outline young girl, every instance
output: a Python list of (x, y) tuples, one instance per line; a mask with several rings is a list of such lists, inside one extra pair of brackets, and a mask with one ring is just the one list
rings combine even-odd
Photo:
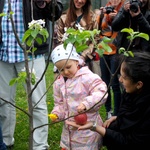
[(135, 52), (133, 57), (126, 57), (121, 66), (120, 74), (121, 74), (119, 81), (123, 84), (124, 88), (123, 99), (120, 107), (119, 110), (118, 116), (114, 116), (112, 117), (103, 124), (103, 128), (99, 123), (94, 123), (90, 122), (83, 126), (75, 125), (74, 122), (68, 122), (68, 124), (78, 127), (79, 127), (78, 130), (85, 129), (94, 129), (98, 133), (103, 136), (103, 144), (108, 147), (106, 148), (109, 150), (132, 150), (130, 149), (139, 150), (145, 150), (150, 148), (149, 144), (150, 136), (150, 87), (149, 89), (150, 83), (150, 53), (146, 52)]
[[(99, 109), (101, 105), (105, 103), (107, 96), (107, 94), (104, 96), (107, 90), (107, 86), (98, 75), (91, 72), (87, 66), (80, 66), (82, 60), (76, 51), (75, 47), (71, 44), (66, 45), (68, 46), (64, 50), (63, 43), (55, 48), (52, 52), (51, 57), (54, 64), (57, 68), (60, 73), (60, 75), (54, 83), (53, 89), (54, 97), (54, 107), (51, 113), (56, 115), (58, 119), (53, 121), (61, 120), (69, 117), (70, 116), (76, 115), (90, 109), (90, 110), (86, 112), (87, 116), (87, 121), (93, 121), (97, 120), (97, 122), (102, 126), (102, 120), (99, 113)], [(79, 131), (75, 129), (68, 125), (64, 122), (63, 130), (62, 132), (60, 145), (63, 149), (68, 150), (98, 150), (101, 146), (102, 142), (101, 135), (97, 133), (90, 130), (84, 131)], [(74, 117), (67, 119), (74, 122)], [(97, 102), (99, 105), (94, 106)], [(94, 107), (91, 109), (89, 108)]]

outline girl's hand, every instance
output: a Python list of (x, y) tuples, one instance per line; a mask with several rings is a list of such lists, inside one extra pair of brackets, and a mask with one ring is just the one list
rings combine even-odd
[(117, 11), (115, 9), (114, 11), (108, 14), (110, 19), (113, 20), (117, 14)]
[(103, 127), (108, 128), (111, 123), (115, 120), (116, 120), (117, 116), (112, 116), (111, 118), (107, 120), (103, 123)]
[(85, 105), (81, 103), (77, 108), (78, 113), (81, 113), (85, 111), (86, 109)]

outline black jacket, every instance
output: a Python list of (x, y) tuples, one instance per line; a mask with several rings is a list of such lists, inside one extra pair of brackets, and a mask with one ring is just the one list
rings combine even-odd
[(109, 150), (149, 150), (150, 148), (150, 99), (150, 94), (149, 90), (144, 90), (146, 91), (143, 91), (139, 94), (130, 94), (124, 93), (122, 102), (118, 115), (117, 119), (110, 125), (108, 129), (106, 129), (106, 134), (104, 137), (104, 145), (106, 145), (108, 149)]
[[(48, 21), (52, 21), (54, 15), (54, 20), (57, 20), (61, 15), (63, 10), (63, 6), (61, 0), (56, 0), (55, 13), (53, 16), (53, 9), (52, 2), (48, 3), (45, 8), (39, 8), (36, 3), (37, 2), (33, 1), (33, 15), (34, 20), (43, 19), (45, 20), (46, 24), (45, 24), (48, 31), (50, 32), (49, 23), (51, 23)], [(22, 0), (23, 4), (23, 11), (24, 27), (26, 31), (28, 28), (28, 23), (31, 22), (32, 18), (31, 17), (31, 0)], [(47, 41), (41, 45), (35, 44), (35, 46), (37, 49), (35, 52), (35, 54), (42, 54), (48, 52), (49, 48), (49, 39), (47, 39)], [(3, 11), (4, 3), (5, 0), (0, 0), (0, 13), (4, 12)], [(2, 18), (0, 16), (0, 42), (2, 42), (1, 22)], [(52, 33), (48, 33), (50, 34)]]
[[(115, 31), (120, 31), (124, 28), (131, 28), (135, 31), (137, 31), (141, 32), (146, 33), (150, 36), (150, 10), (146, 10), (146, 8), (141, 9), (141, 13), (137, 16), (135, 17), (131, 17), (129, 12), (127, 12), (123, 9), (125, 8), (121, 8), (117, 15), (114, 19), (112, 23), (112, 29)], [(150, 41), (146, 41), (145, 39), (141, 38), (136, 38), (133, 42), (131, 46), (132, 50), (134, 48), (135, 50), (142, 49), (144, 51), (149, 51), (150, 53)], [(124, 47), (126, 50), (129, 44), (129, 41), (127, 39), (128, 34), (119, 32), (117, 37), (114, 41), (114, 43), (117, 47), (119, 49), (120, 47)]]

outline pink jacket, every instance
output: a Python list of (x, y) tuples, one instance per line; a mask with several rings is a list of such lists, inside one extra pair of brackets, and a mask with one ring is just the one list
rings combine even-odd
[[(54, 92), (54, 107), (51, 113), (56, 114), (57, 114), (60, 120), (61, 120), (70, 116), (78, 114), (77, 113), (77, 109), (76, 109), (79, 104), (82, 103), (86, 106), (86, 109), (89, 109), (99, 101), (101, 102), (98, 105), (94, 106), (94, 108), (88, 112), (87, 113), (88, 121), (92, 121), (94, 122), (97, 118), (97, 123), (102, 126), (102, 120), (99, 114), (99, 110), (100, 106), (106, 102), (107, 95), (102, 99), (107, 90), (107, 86), (97, 74), (95, 74), (88, 69), (88, 67), (82, 67), (82, 68), (78, 70), (74, 77), (71, 79), (67, 79), (66, 83), (64, 79), (61, 75), (54, 83), (54, 88), (53, 86)], [(72, 127), (67, 125), (64, 123), (63, 129), (61, 137), (61, 142), (60, 144), (62, 148), (66, 148), (66, 150), (97, 150), (101, 147), (102, 142), (100, 134), (97, 133), (90, 130), (86, 130), (78, 131)], [(74, 117), (68, 119), (71, 121), (74, 121)]]

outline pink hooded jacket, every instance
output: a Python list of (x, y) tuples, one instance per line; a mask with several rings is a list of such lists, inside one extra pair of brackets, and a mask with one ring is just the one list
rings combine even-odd
[[(93, 122), (97, 120), (98, 125), (102, 125), (102, 120), (99, 114), (99, 110), (100, 106), (106, 102), (107, 95), (107, 93), (103, 99), (102, 98), (107, 90), (107, 86), (97, 74), (95, 74), (88, 69), (88, 67), (82, 67), (82, 68), (78, 70), (74, 77), (65, 81), (63, 76), (60, 76), (54, 83), (53, 91), (54, 93), (54, 107), (51, 113), (56, 114), (57, 114), (60, 120), (64, 119), (70, 116), (78, 114), (77, 111), (77, 107), (81, 102), (85, 105), (87, 110), (93, 106), (95, 107), (87, 113), (88, 120), (86, 121), (93, 121)], [(101, 147), (102, 143), (101, 136), (97, 133), (90, 130), (82, 130), (78, 131), (78, 130), (72, 127), (67, 125), (64, 122), (63, 130), (62, 132), (60, 145), (67, 150), (97, 150)], [(68, 119), (71, 121), (74, 121), (74, 117), (72, 117)], [(94, 106), (99, 100), (100, 102), (98, 105)]]

